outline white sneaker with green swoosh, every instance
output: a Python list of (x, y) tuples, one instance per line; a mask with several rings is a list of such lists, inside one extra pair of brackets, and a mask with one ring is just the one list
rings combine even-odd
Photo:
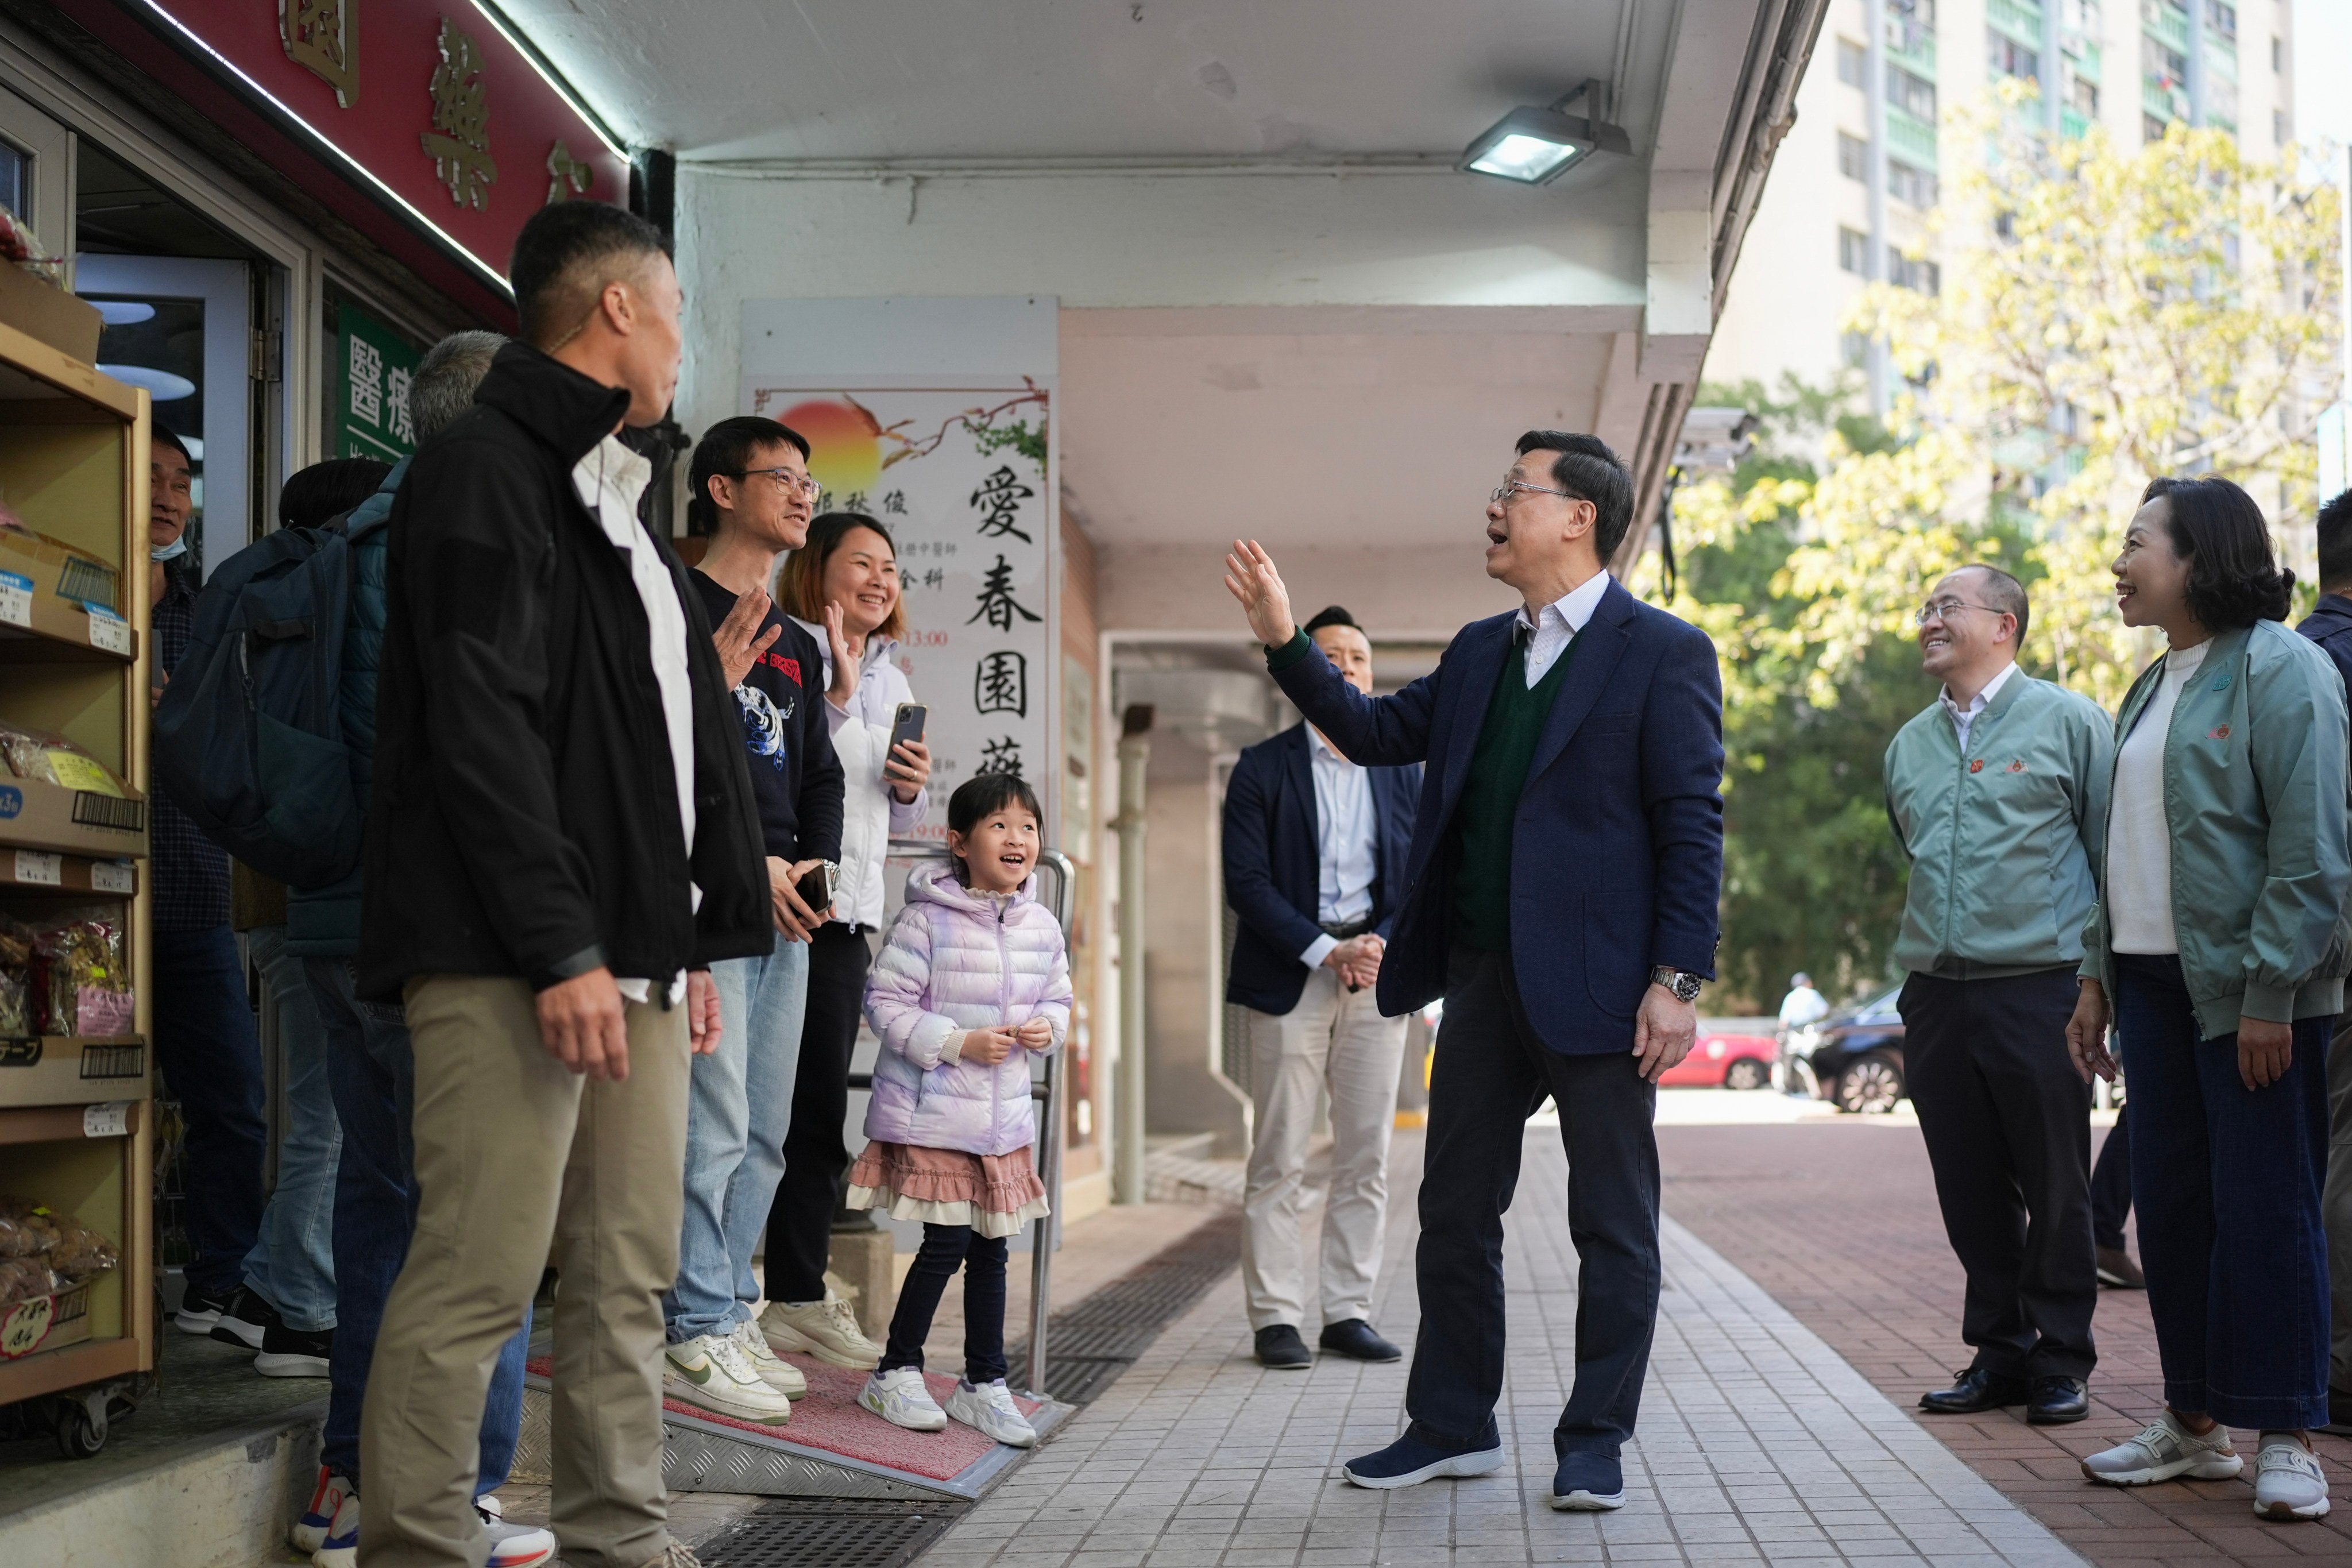
[(768, 1425), (782, 1425), (790, 1418), (791, 1400), (762, 1379), (730, 1336), (707, 1335), (665, 1347), (663, 1384), (665, 1396), (738, 1420)]

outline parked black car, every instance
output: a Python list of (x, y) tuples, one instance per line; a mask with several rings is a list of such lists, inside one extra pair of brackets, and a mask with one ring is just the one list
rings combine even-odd
[(1895, 1007), (1900, 987), (1860, 1004), (1836, 1010), (1817, 1024), (1792, 1031), (1782, 1046), (1782, 1083), (1791, 1091), (1804, 1090), (1853, 1114), (1890, 1112), (1906, 1093), (1903, 1044), (1905, 1026)]

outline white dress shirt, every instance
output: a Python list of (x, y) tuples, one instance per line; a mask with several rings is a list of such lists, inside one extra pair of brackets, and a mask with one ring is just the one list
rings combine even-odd
[(2111, 951), (2121, 953), (2168, 954), (2179, 952), (2171, 874), (2171, 834), (2165, 799), (2164, 759), (2169, 727), (2178, 699), (2197, 672), (2211, 645), (2210, 640), (2189, 648), (2168, 651), (2160, 684), (2116, 752), (2108, 826), (2106, 904)]
[(1611, 583), (1610, 574), (1602, 570), (1563, 597), (1543, 607), (1532, 622), (1524, 605), (1517, 614), (1517, 622), (1520, 628), (1533, 628), (1525, 661), (1526, 681), (1529, 689), (1538, 684), (1589, 620)]
[[(572, 475), (578, 498), (597, 518), (610, 542), (628, 561), (631, 578), (647, 617), (653, 670), (660, 695), (684, 841), (690, 855), (696, 833), (691, 689), (688, 661), (688, 622), (670, 572), (637, 517), (637, 503), (651, 477), (651, 464), (610, 434), (576, 464)], [(645, 977), (624, 977), (616, 981), (624, 994), (641, 1005), (650, 998), (650, 981)], [(672, 1005), (684, 996), (684, 972), (667, 981)], [(698, 908), (700, 889), (690, 890), (694, 905)]]
[[(1318, 855), (1318, 924), (1345, 924), (1366, 918), (1373, 908), (1371, 888), (1377, 873), (1377, 818), (1368, 770), (1343, 757), (1311, 725), (1307, 727), (1311, 773), (1315, 789)], [(1328, 934), (1319, 935), (1300, 956), (1310, 969), (1320, 964), (1339, 942)]]
[(1982, 688), (1965, 708), (1954, 701), (1948, 687), (1941, 691), (1939, 699), (1955, 727), (1960, 750), (1964, 754), (1969, 747), (1972, 724), (2016, 672), (2017, 667), (2013, 661), (2007, 665)]

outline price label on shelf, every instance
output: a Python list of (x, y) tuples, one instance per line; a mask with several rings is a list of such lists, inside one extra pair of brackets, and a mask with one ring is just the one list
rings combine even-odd
[(84, 601), (88, 614), (89, 639), (92, 646), (106, 651), (127, 657), (131, 653), (131, 635), (129, 623), (109, 607), (93, 601)]
[(91, 862), (90, 879), (94, 891), (130, 896), (135, 889), (135, 873), (130, 865), (115, 861), (100, 860)]
[(116, 1137), (126, 1135), (131, 1101), (94, 1103), (85, 1107), (83, 1119), (84, 1135), (90, 1138)]
[(62, 857), (56, 853), (20, 849), (15, 852), (15, 880), (20, 884), (57, 887), (62, 884)]
[(0, 1321), (0, 1358), (13, 1359), (28, 1353), (39, 1346), (47, 1336), (55, 1310), (55, 1297), (46, 1295), (8, 1307)]
[(23, 626), (31, 626), (31, 609), (34, 581), (30, 576), (0, 571), (0, 622)]

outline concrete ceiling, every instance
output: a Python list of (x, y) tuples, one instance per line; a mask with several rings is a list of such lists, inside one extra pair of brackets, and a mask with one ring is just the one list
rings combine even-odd
[[(1454, 153), (1512, 105), (1549, 100), (1587, 76), (1610, 80), (1641, 33), (1658, 35), (1675, 7), (1633, 0), (500, 0), (504, 9), (632, 142), (672, 147), (683, 156), (777, 159), (1041, 158)], [(1615, 108), (1621, 123), (1644, 126), (1654, 105), (1636, 87)], [(1654, 88), (1655, 68), (1623, 73)]]

